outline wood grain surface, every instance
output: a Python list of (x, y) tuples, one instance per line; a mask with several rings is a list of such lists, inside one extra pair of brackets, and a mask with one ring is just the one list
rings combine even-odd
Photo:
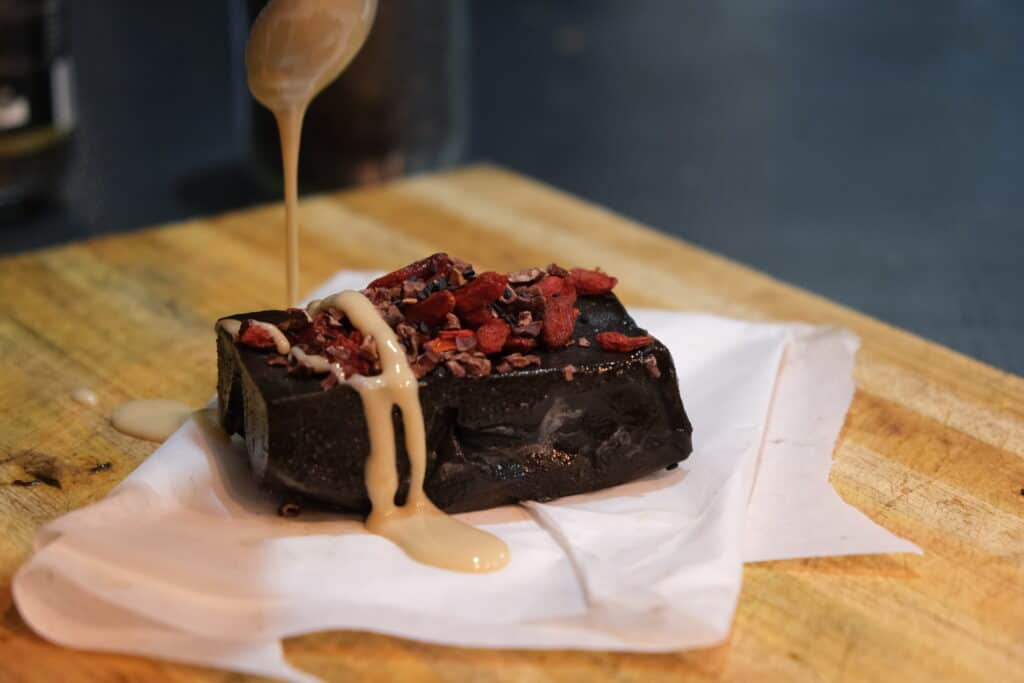
[[(330, 681), (827, 680), (1024, 680), (1024, 379), (1005, 373), (501, 169), (486, 166), (303, 201), (302, 286), (306, 291), (340, 268), (389, 268), (442, 249), (486, 267), (504, 270), (553, 261), (602, 266), (622, 280), (618, 293), (630, 304), (768, 320), (799, 320), (850, 327), (864, 339), (855, 370), (858, 390), (836, 451), (831, 478), (840, 494), (880, 524), (922, 546), (925, 555), (855, 557), (748, 564), (732, 638), (719, 648), (673, 655), (473, 650), (443, 647), (354, 632), (333, 632), (292, 639), (285, 646), (291, 662)], [(201, 405), (215, 391), (214, 322), (217, 316), (283, 304), (282, 208), (265, 207), (0, 259), (0, 676), (0, 681), (240, 681), (240, 675), (131, 657), (71, 651), (46, 643), (24, 626), (10, 600), (9, 582), (40, 524), (100, 498), (155, 448), (112, 430), (104, 415), (126, 398), (161, 396)], [(92, 387), (100, 395), (100, 410), (89, 409), (69, 399), (76, 387)], [(36, 478), (35, 487), (13, 485)]]

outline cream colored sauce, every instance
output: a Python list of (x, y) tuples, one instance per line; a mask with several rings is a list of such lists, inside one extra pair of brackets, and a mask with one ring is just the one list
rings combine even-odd
[[(327, 357), (317, 354), (309, 354), (298, 347), (293, 347), (290, 352), (290, 356), (296, 360), (301, 365), (318, 374), (327, 373), (332, 371), (332, 363)], [(344, 381), (344, 378), (339, 378), (339, 381)], [(333, 367), (339, 367), (335, 363)]]
[(344, 70), (365, 42), (376, 12), (377, 0), (271, 0), (260, 13), (253, 24), (246, 49), (246, 63), (249, 88), (255, 98), (275, 114), (281, 139), (286, 215), (286, 261), (288, 305), (297, 303), (299, 261), (298, 248), (297, 183), (299, 148), (303, 118), (309, 102)]
[[(319, 372), (330, 371), (359, 392), (367, 419), (371, 450), (366, 466), (366, 487), (373, 507), (366, 528), (393, 541), (414, 559), (436, 566), (463, 571), (491, 571), (503, 567), (508, 561), (508, 547), (497, 537), (451, 518), (436, 508), (423, 491), (426, 462), (426, 443), (417, 382), (394, 332), (364, 296), (352, 291), (339, 293), (309, 306), (311, 314), (323, 308), (344, 312), (356, 328), (376, 339), (383, 372), (379, 376), (345, 378), (341, 368), (322, 356), (313, 356), (289, 347), (274, 336), (279, 353), (288, 354)], [(297, 182), (299, 147), (303, 117), (310, 101), (343, 71), (364, 43), (376, 12), (377, 0), (271, 0), (254, 22), (246, 50), (247, 79), (253, 96), (275, 114), (281, 139), (285, 191), (287, 288), (289, 306), (298, 300), (298, 249)], [(401, 410), (411, 468), (409, 496), (405, 506), (394, 505), (398, 484), (392, 410), (395, 405)]]
[(96, 407), (98, 404), (98, 398), (95, 392), (87, 388), (79, 388), (71, 391), (71, 398), (76, 402), (89, 407)]
[[(505, 566), (509, 559), (508, 547), (500, 538), (448, 516), (429, 500), (423, 489), (426, 465), (425, 429), (418, 391), (418, 382), (410, 368), (404, 351), (394, 332), (369, 300), (359, 292), (345, 291), (326, 298), (311, 306), (311, 314), (321, 310), (342, 311), (355, 327), (376, 340), (382, 373), (374, 377), (355, 376), (345, 380), (360, 393), (366, 417), (371, 447), (365, 470), (365, 481), (372, 508), (366, 523), (368, 530), (391, 540), (412, 558), (423, 563), (447, 569), (468, 572), (494, 571)], [(399, 407), (406, 438), (406, 448), (410, 463), (409, 493), (405, 504), (399, 507), (394, 501), (398, 486), (395, 435), (392, 420), (392, 408)], [(342, 379), (340, 369), (335, 364), (331, 370)]]
[(222, 329), (227, 332), (233, 339), (237, 340), (240, 331), (241, 321), (231, 318), (225, 318), (219, 320), (216, 325), (217, 329)]
[(111, 415), (111, 425), (119, 431), (130, 436), (156, 442), (163, 442), (188, 419), (192, 412), (190, 407), (178, 401), (163, 399), (147, 399), (127, 402), (117, 407)]
[(291, 349), (291, 344), (285, 335), (276, 325), (262, 321), (250, 320), (250, 325), (262, 329), (268, 333), (274, 342), (276, 350), (279, 354), (288, 355)]

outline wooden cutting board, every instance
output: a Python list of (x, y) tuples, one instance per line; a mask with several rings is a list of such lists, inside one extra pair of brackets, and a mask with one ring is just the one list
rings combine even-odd
[[(304, 291), (340, 268), (390, 268), (443, 249), (491, 269), (508, 270), (551, 262), (601, 266), (621, 278), (619, 292), (628, 304), (707, 312), (760, 320), (799, 320), (850, 327), (864, 339), (856, 370), (858, 390), (835, 454), (831, 479), (841, 495), (880, 524), (924, 548), (924, 556), (870, 556), (747, 564), (741, 600), (730, 642), (714, 649), (674, 655), (470, 650), (435, 646), (349, 631), (290, 639), (285, 648), (292, 663), (329, 680), (479, 681), (816, 680), (1024, 680), (1024, 379), (1005, 373), (507, 171), (485, 166), (368, 189), (307, 199), (301, 208)], [(215, 375), (213, 320), (222, 315), (283, 304), (282, 207), (268, 206), (2, 259), (0, 263), (0, 597), (0, 681), (239, 681), (238, 675), (129, 657), (74, 652), (43, 642), (24, 625), (11, 603), (9, 582), (40, 524), (100, 498), (153, 450), (154, 445), (113, 432), (102, 415), (124, 399), (168, 396), (199, 406), (213, 394)], [(70, 391), (82, 386), (96, 389), (102, 403), (99, 413), (70, 401)], [(31, 488), (9, 484), (34, 472), (53, 480)]]

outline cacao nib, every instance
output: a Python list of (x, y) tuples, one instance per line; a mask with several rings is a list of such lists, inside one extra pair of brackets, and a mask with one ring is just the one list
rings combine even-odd
[(510, 283), (515, 285), (530, 284), (538, 280), (547, 273), (546, 271), (539, 268), (532, 268), (508, 274), (508, 279)]

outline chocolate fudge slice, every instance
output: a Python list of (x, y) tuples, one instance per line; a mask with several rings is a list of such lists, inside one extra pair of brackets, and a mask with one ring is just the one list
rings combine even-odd
[[(616, 332), (630, 339), (645, 336), (612, 293), (579, 297), (572, 344), (556, 349), (536, 349), (534, 364), (479, 376), (451, 372), (443, 364), (420, 378), (420, 393), (427, 434), (428, 460), (425, 491), (438, 506), (449, 512), (477, 510), (525, 500), (546, 500), (601, 489), (633, 480), (684, 460), (692, 452), (691, 427), (680, 398), (673, 361), (667, 349), (658, 340), (632, 351), (607, 350), (593, 340), (599, 333)], [(285, 500), (315, 502), (343, 511), (365, 513), (370, 509), (362, 472), (370, 448), (360, 396), (344, 382), (324, 389), (323, 375), (291, 374), (279, 363), (268, 364), (268, 351), (236, 342), (228, 330), (218, 331), (219, 413), (224, 429), (245, 437), (251, 470), (260, 483)], [(399, 446), (400, 501), (404, 499), (409, 474), (402, 427), (396, 411), (394, 422)], [(290, 317), (286, 311), (262, 311), (232, 317), (278, 324)]]

